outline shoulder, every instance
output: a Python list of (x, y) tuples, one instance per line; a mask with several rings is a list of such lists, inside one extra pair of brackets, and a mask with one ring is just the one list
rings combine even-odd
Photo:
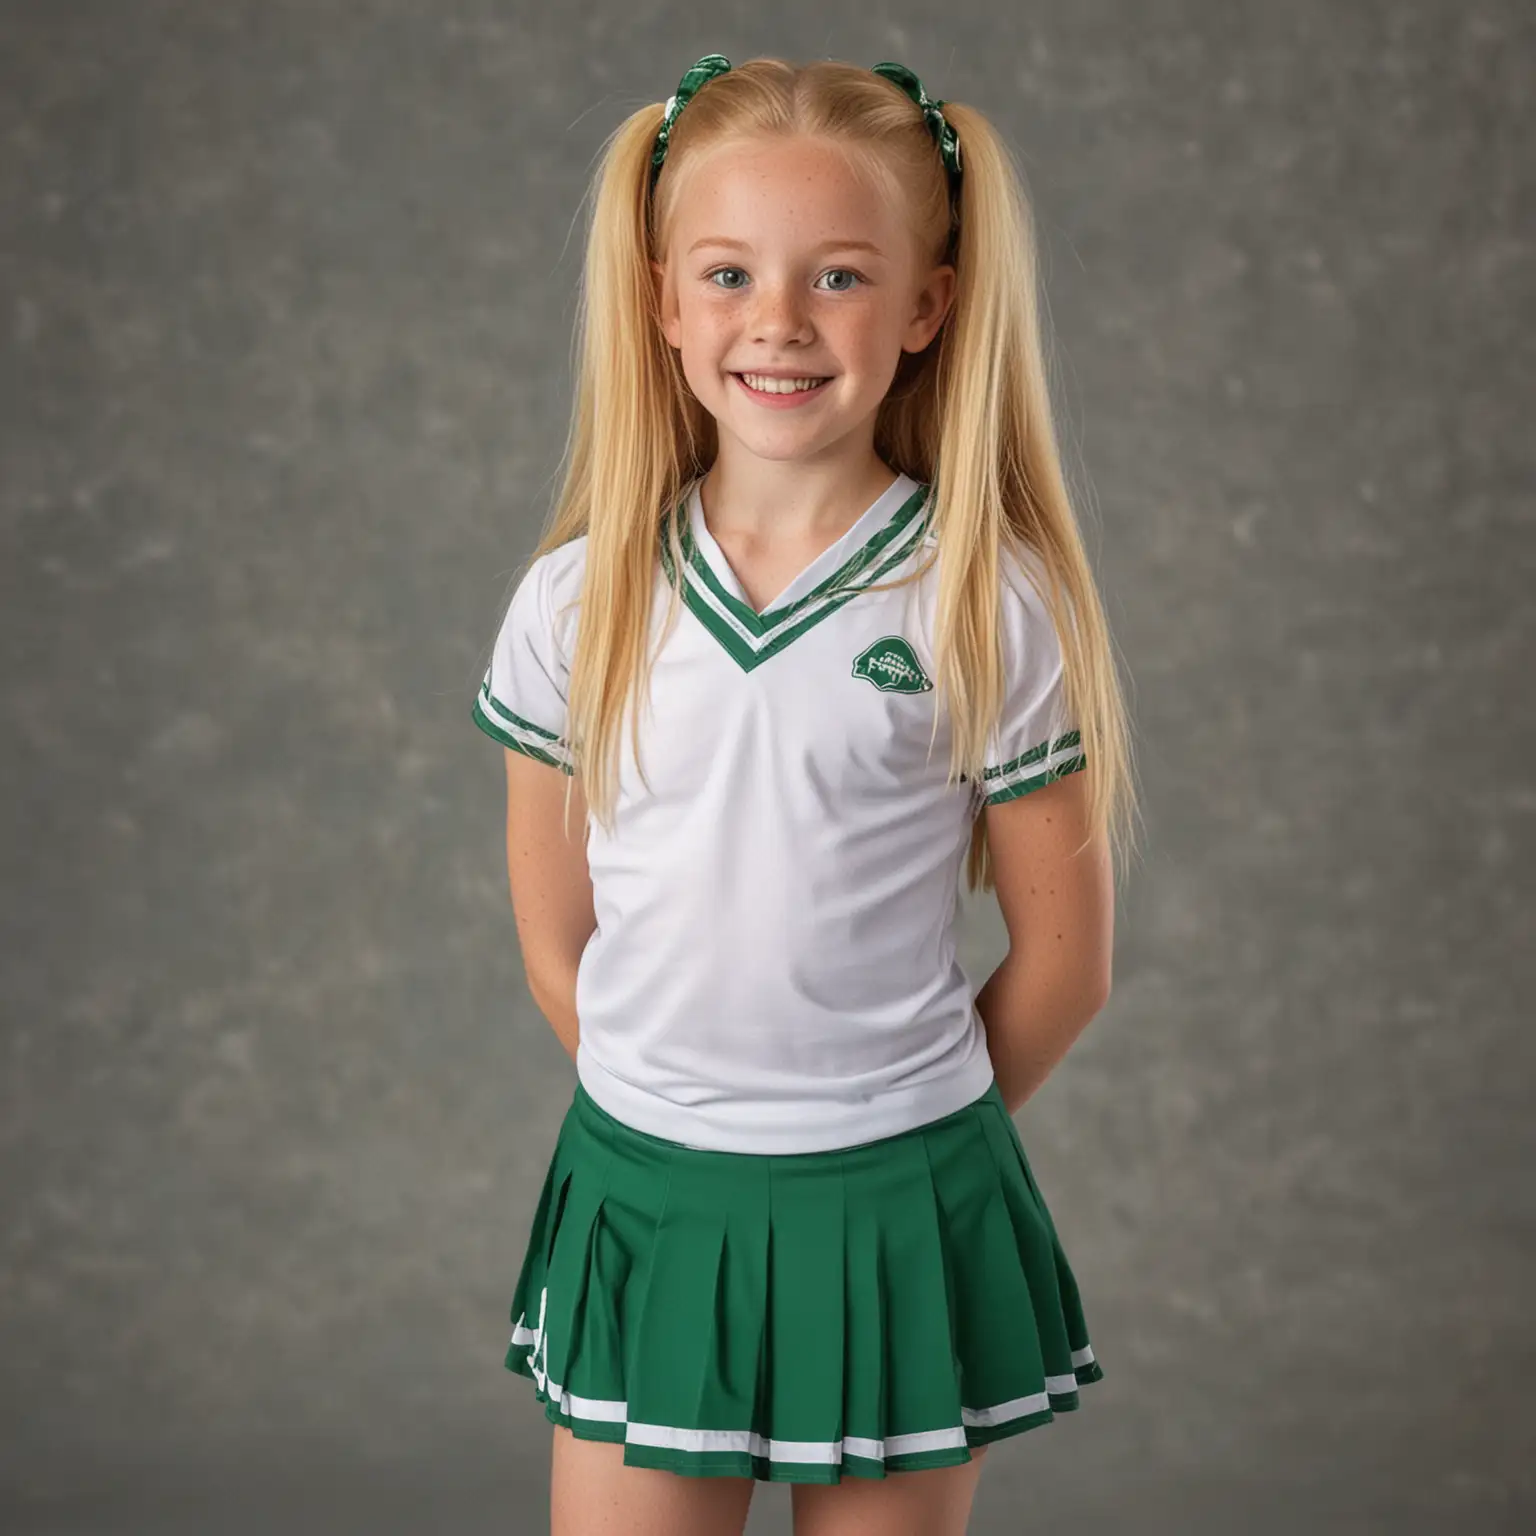
[(583, 534), (540, 555), (530, 563), (519, 583), (512, 607), (525, 609), (530, 619), (556, 638), (564, 649), (576, 620), (583, 579), (588, 538)]
[[(999, 575), (997, 619), (1010, 665), (1020, 659), (1020, 651), (1052, 649), (1059, 636), (1049, 600), (1050, 580), (1046, 561), (1039, 551), (1021, 541), (1010, 539), (999, 542), (997, 562)], [(919, 540), (913, 556), (921, 571), (924, 610), (930, 624), (936, 611), (940, 581), (939, 567), (944, 557), (942, 542), (930, 530)]]
[(1052, 608), (1050, 575), (1044, 556), (1032, 547), (1021, 543), (1009, 542), (999, 548), (1000, 585), (1000, 621), (1005, 640), (1016, 654), (1012, 659), (1028, 661), (1031, 653), (1051, 660), (1059, 653), (1060, 633)]
[(1034, 612), (1049, 613), (1044, 595), (1049, 589), (1049, 577), (1044, 557), (1033, 547), (1020, 541), (1009, 539), (999, 545), (999, 567), (1004, 600), (1029, 606)]
[(586, 560), (588, 535), (582, 534), (542, 554), (530, 564), (526, 579), (541, 585), (548, 594), (559, 602), (579, 596)]
[[(1038, 550), (1016, 538), (1004, 538), (998, 546), (999, 592), (1003, 615), (1050, 624), (1050, 608), (1046, 595), (1050, 591), (1049, 575), (1044, 557)], [(936, 593), (938, 584), (938, 567), (944, 556), (941, 540), (929, 528), (918, 541), (914, 554), (927, 563), (924, 573)], [(928, 563), (929, 552), (937, 551), (937, 557)]]

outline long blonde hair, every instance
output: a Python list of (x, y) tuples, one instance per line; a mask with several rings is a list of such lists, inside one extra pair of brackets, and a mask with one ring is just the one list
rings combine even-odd
[[(674, 572), (683, 568), (670, 509), (714, 460), (715, 424), (686, 384), (678, 358), (663, 336), (650, 262), (661, 258), (690, 159), (720, 139), (807, 135), (832, 139), (907, 202), (920, 250), (957, 268), (953, 305), (933, 343), (920, 354), (906, 354), (876, 420), (874, 450), (890, 468), (934, 487), (931, 521), (940, 569), (934, 640), (937, 696), (949, 705), (953, 739), (950, 773), (980, 784), (989, 731), (999, 716), (1006, 684), (1000, 638), (1000, 556), (1004, 540), (1036, 552), (1062, 648), (1067, 703), (1079, 730), (1089, 790), (1090, 837), (1101, 830), (1118, 856), (1129, 854), (1134, 799), (1128, 725), (1106, 621), (1068, 493), (1054, 431), (1039, 322), (1032, 212), (1006, 145), (980, 110), (947, 100), (943, 110), (959, 137), (965, 173), (953, 205), (941, 159), (917, 105), (882, 76), (847, 63), (823, 59), (798, 67), (777, 58), (756, 58), (706, 82), (676, 119), (653, 195), (650, 162), (665, 103), (637, 109), (609, 136), (596, 177), (578, 313), (574, 409), (563, 458), (564, 482), (530, 562), (583, 534), (588, 540), (567, 703), (567, 743), (593, 819), (610, 828), (617, 803), (619, 734), (628, 702), (649, 692), (651, 601), (664, 530), (670, 530)], [(967, 862), (968, 888), (994, 889), (984, 815), (975, 816)], [(635, 709), (631, 737), (639, 763), (639, 709)]]

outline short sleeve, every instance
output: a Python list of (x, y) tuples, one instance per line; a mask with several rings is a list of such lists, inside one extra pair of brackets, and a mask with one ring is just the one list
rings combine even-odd
[(572, 774), (570, 752), (565, 738), (568, 664), (556, 623), (552, 587), (558, 550), (536, 559), (518, 584), (497, 635), (490, 660), (470, 717), (483, 732), (506, 746)]
[(1064, 683), (1065, 675), (1059, 638), (1046, 603), (1024, 572), (1025, 557), (1038, 576), (1043, 573), (1037, 556), (1004, 555), (1000, 606), (1006, 674), (1002, 710), (990, 736), (978, 799), (988, 805), (1021, 797), (1085, 766), (1076, 720), (1068, 715)]

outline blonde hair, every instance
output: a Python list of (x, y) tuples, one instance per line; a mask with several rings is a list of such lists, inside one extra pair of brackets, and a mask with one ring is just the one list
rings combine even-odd
[[(588, 540), (567, 703), (567, 742), (593, 818), (610, 828), (617, 802), (620, 731), (628, 703), (649, 693), (651, 604), (663, 536), (671, 541), (674, 618), (683, 566), (672, 509), (715, 458), (715, 423), (687, 386), (678, 358), (663, 336), (650, 262), (661, 257), (691, 158), (720, 141), (807, 135), (833, 140), (907, 202), (920, 251), (957, 268), (953, 304), (934, 342), (920, 354), (906, 354), (876, 420), (874, 448), (888, 467), (934, 487), (931, 526), (940, 567), (934, 641), (937, 698), (948, 704), (953, 737), (950, 773), (981, 783), (988, 738), (1006, 693), (1000, 622), (1000, 558), (1004, 541), (1034, 551), (1046, 578), (1045, 600), (1061, 640), (1067, 706), (1079, 729), (1089, 791), (1090, 836), (1104, 831), (1116, 855), (1129, 853), (1134, 800), (1128, 726), (1106, 622), (1069, 496), (1054, 431), (1039, 322), (1032, 214), (1005, 144), (979, 110), (947, 100), (943, 110), (959, 137), (965, 172), (953, 208), (944, 166), (918, 106), (887, 79), (851, 64), (823, 59), (798, 67), (777, 58), (756, 58), (706, 82), (677, 117), (652, 195), (651, 158), (665, 103), (637, 109), (609, 136), (595, 180), (573, 360), (575, 395), (561, 490), (530, 562), (583, 534)], [(984, 815), (975, 816), (966, 868), (969, 889), (994, 889)], [(639, 709), (633, 710), (631, 741), (639, 764)]]

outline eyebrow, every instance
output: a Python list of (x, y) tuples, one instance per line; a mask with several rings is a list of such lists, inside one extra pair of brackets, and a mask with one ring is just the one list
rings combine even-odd
[[(862, 250), (883, 256), (882, 248), (867, 240), (834, 238), (821, 243), (812, 249), (817, 252), (836, 250)], [(708, 236), (696, 241), (689, 248), (688, 255), (705, 246), (716, 246), (751, 251), (750, 243), (733, 238), (720, 236)]]

